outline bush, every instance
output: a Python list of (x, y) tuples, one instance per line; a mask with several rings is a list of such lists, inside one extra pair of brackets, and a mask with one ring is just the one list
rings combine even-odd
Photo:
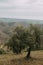
[(0, 49), (0, 54), (6, 54), (6, 52), (2, 49)]

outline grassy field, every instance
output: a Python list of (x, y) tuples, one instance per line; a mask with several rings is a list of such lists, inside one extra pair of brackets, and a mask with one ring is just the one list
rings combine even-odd
[(32, 51), (31, 54), (31, 58), (29, 60), (25, 59), (25, 57), (27, 53), (25, 53), (25, 52), (18, 55), (10, 54), (0, 55), (0, 65), (43, 65), (43, 51)]

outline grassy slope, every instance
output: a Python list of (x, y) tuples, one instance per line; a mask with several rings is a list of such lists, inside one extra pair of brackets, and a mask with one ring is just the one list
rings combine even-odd
[(10, 54), (6, 55), (8, 54), (4, 55), (0, 55), (0, 65), (43, 65), (43, 51), (33, 51), (31, 52), (31, 56), (32, 58), (28, 60), (27, 60), (23, 57), (25, 57), (27, 53), (24, 53), (20, 55), (14, 55)]

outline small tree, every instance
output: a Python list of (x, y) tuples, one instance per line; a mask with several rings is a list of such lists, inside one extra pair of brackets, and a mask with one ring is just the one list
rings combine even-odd
[(40, 37), (40, 36), (38, 28), (31, 26), (29, 27), (33, 27), (29, 29), (31, 30), (29, 32), (28, 28), (25, 28), (21, 26), (18, 27), (16, 27), (14, 31), (14, 35), (13, 36), (7, 44), (8, 46), (12, 48), (13, 52), (16, 52), (17, 54), (20, 53), (21, 53), (21, 52), (24, 48), (29, 47), (27, 51), (28, 51), (28, 53), (26, 57), (29, 58), (30, 57), (30, 53), (32, 48), (35, 43), (35, 46), (37, 42), (39, 45)]

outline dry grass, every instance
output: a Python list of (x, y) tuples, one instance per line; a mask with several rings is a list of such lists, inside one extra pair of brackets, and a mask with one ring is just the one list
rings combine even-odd
[(25, 53), (17, 55), (12, 54), (0, 55), (0, 65), (43, 65), (43, 51), (32, 51), (31, 54), (31, 58), (27, 60), (28, 59), (23, 58), (25, 57), (27, 53)]

